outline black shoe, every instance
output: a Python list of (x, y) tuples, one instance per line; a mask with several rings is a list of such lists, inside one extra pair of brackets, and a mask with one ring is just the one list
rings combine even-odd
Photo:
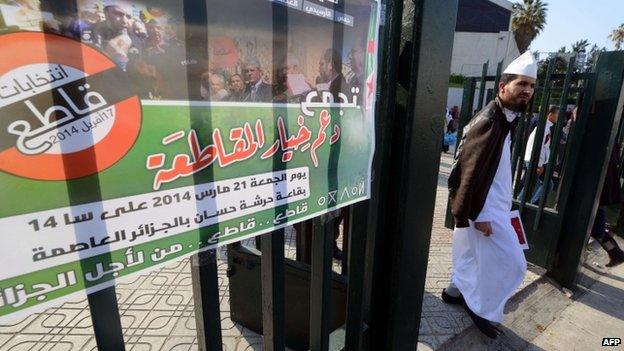
[(608, 267), (613, 267), (618, 265), (622, 263), (624, 263), (624, 251), (623, 251), (618, 247), (616, 247), (616, 248), (610, 251), (608, 251), (608, 253), (610, 260), (605, 266)]
[(487, 320), (477, 315), (471, 311), (467, 304), (464, 304), (464, 308), (470, 317), (473, 321), (475, 325), (479, 330), (482, 333), (488, 337), (494, 339), (498, 338), (496, 337), (503, 332), (494, 326)]
[(463, 297), (460, 293), (460, 295), (456, 297), (450, 295), (445, 292), (444, 288), (441, 294), (441, 297), (444, 302), (448, 304), (452, 304), (463, 305), (464, 303)]
[(342, 260), (343, 256), (343, 254), (342, 250), (339, 249), (337, 245), (335, 245), (333, 249), (333, 258), (338, 260)]

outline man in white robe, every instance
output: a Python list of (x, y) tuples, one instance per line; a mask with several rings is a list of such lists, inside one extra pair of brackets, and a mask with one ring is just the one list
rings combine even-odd
[[(537, 162), (536, 175), (537, 175), (535, 189), (532, 196), (526, 198), (528, 203), (537, 204), (544, 193), (548, 193), (553, 186), (552, 180), (550, 180), (546, 191), (542, 181), (543, 175), (549, 160), (553, 126), (557, 123), (559, 111), (559, 107), (555, 105), (550, 105), (548, 111), (540, 151)], [(524, 157), (525, 169), (529, 167), (536, 135), (539, 126), (536, 126), (529, 135), (525, 149)], [(525, 188), (523, 187), (518, 197), (521, 200), (524, 196)], [(524, 179), (522, 179), (520, 184), (524, 184)]]
[(533, 94), (537, 73), (537, 65), (534, 57), (530, 52), (526, 52), (507, 67), (500, 80), (498, 96), (476, 115), (465, 128), (449, 180), (449, 187), (451, 207), (455, 220), (452, 255), (453, 263), (451, 284), (441, 293), (444, 302), (462, 304), (479, 330), (489, 337), (496, 338), (500, 332), (491, 322), (502, 322), (504, 306), (522, 281), (526, 272), (526, 262), (524, 254), (510, 220), (510, 213), (512, 205), (511, 142), (517, 121), (517, 115), (525, 110)]

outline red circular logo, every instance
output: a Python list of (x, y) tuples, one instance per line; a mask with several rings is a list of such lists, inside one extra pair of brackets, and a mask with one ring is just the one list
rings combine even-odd
[(74, 40), (56, 35), (32, 32), (20, 32), (0, 36), (0, 150), (0, 170), (23, 177), (41, 180), (63, 180), (83, 177), (102, 171), (119, 161), (132, 147), (138, 136), (141, 124), (141, 107), (139, 98), (131, 93), (124, 73), (107, 57), (93, 48)]

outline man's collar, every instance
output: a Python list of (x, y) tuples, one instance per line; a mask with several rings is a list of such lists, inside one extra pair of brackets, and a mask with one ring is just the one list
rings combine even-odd
[(256, 83), (251, 85), (251, 87), (255, 88), (257, 89), (260, 85), (262, 83), (262, 79), (259, 79)]
[(503, 111), (505, 115), (508, 122), (512, 122), (518, 116), (518, 112), (513, 111), (507, 108), (503, 107)]
[(520, 112), (513, 111), (503, 106), (502, 102), (498, 96), (496, 99), (497, 104), (500, 106), (500, 107), (505, 115), (508, 122), (510, 122), (514, 121), (517, 117), (519, 113)]

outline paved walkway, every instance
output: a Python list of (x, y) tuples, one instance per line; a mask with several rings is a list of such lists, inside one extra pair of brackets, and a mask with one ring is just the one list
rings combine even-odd
[[(604, 265), (607, 261), (605, 253), (596, 245), (591, 246), (597, 254), (592, 256), (582, 273), (586, 276), (585, 283), (586, 289), (578, 298), (562, 311), (558, 318), (527, 346), (526, 351), (551, 350), (555, 351), (586, 350), (595, 350), (602, 349), (602, 340), (606, 337), (616, 337), (624, 340), (624, 264), (607, 270)], [(604, 347), (609, 350), (624, 350), (624, 344), (617, 347)], [(619, 240), (620, 246), (624, 247), (624, 240)]]

